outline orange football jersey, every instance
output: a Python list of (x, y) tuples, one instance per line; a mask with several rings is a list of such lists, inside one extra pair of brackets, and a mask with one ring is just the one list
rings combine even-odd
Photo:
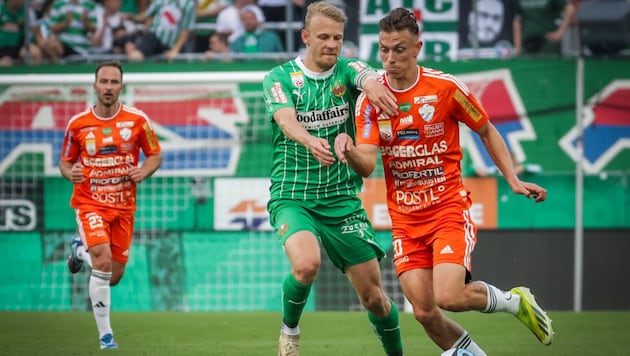
[(140, 158), (140, 149), (147, 156), (154, 155), (160, 152), (160, 146), (156, 135), (146, 114), (137, 109), (121, 104), (118, 112), (110, 118), (101, 118), (94, 113), (93, 108), (76, 115), (70, 119), (67, 125), (62, 148), (61, 160), (73, 163), (80, 161), (84, 167), (84, 175), (85, 179), (83, 183), (74, 185), (70, 206), (75, 208), (86, 205), (101, 206), (136, 211), (136, 183), (132, 181), (128, 174), (130, 166), (137, 166)]
[[(463, 208), (470, 207), (469, 193), (462, 183), (460, 162), (462, 155), (459, 138), (459, 123), (461, 122), (476, 131), (487, 122), (488, 116), (484, 109), (465, 84), (453, 76), (439, 71), (418, 66), (419, 75), (416, 83), (406, 90), (396, 90), (392, 88), (384, 74), (379, 80), (392, 90), (397, 99), (399, 114), (394, 117), (378, 115), (364, 93), (359, 97), (356, 107), (356, 117), (357, 131), (356, 144), (374, 144), (380, 148), (387, 187), (388, 206), (393, 223), (429, 223), (436, 220), (433, 208), (439, 206), (445, 214), (449, 212), (449, 206), (460, 215)], [(436, 226), (425, 226), (428, 232)]]

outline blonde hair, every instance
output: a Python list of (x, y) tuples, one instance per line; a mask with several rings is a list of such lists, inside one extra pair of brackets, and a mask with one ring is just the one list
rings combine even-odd
[(305, 17), (305, 29), (309, 30), (312, 17), (320, 15), (333, 20), (340, 23), (345, 24), (347, 18), (343, 11), (331, 4), (325, 1), (319, 1), (312, 3), (307, 7), (307, 11)]

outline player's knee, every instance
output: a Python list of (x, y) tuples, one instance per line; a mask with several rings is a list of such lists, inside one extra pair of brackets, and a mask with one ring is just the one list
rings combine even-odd
[(361, 302), (364, 307), (373, 314), (380, 317), (383, 317), (387, 315), (390, 309), (390, 302), (382, 290), (378, 288), (372, 288), (367, 291), (363, 293), (359, 296)]
[(436, 293), (435, 298), (436, 303), (441, 309), (454, 312), (461, 311), (461, 304), (457, 296), (457, 294), (444, 291), (440, 293)]
[(427, 309), (423, 308), (416, 307), (414, 306), (413, 310), (414, 318), (421, 324), (426, 328), (431, 328), (431, 325), (433, 325), (439, 317), (439, 311), (436, 307)]
[(310, 261), (305, 261), (298, 263), (293, 266), (293, 272), (295, 279), (299, 282), (303, 284), (308, 284), (312, 283), (315, 279), (317, 275), (320, 265), (320, 261), (316, 260)]

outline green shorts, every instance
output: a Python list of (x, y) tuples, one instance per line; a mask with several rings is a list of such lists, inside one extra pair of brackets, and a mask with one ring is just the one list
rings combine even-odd
[(376, 238), (373, 228), (359, 198), (343, 196), (311, 201), (299, 201), (283, 199), (270, 201), (268, 205), (271, 224), (274, 228), (280, 241), (283, 245), (289, 237), (297, 232), (305, 230), (310, 231), (318, 238), (332, 263), (343, 272), (346, 267), (366, 262), (374, 258), (380, 259), (385, 255), (385, 251)]

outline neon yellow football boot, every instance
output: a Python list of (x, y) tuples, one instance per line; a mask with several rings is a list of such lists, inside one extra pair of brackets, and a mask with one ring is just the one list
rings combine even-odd
[(510, 293), (520, 296), (520, 301), (519, 310), (515, 316), (526, 326), (530, 329), (537, 338), (545, 345), (550, 345), (553, 340), (554, 333), (551, 319), (547, 315), (545, 311), (536, 303), (534, 296), (530, 291), (529, 288), (523, 287), (516, 287), (510, 290)]

